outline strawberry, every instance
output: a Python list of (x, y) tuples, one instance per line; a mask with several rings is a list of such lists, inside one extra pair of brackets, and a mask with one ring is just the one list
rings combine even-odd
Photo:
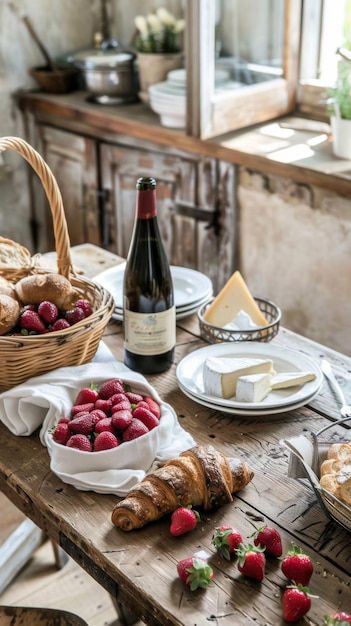
[(133, 392), (127, 391), (125, 395), (127, 397), (131, 404), (135, 404), (135, 406), (139, 402), (143, 401), (143, 396), (142, 396), (139, 394)]
[(52, 326), (52, 331), (54, 332), (62, 330), (64, 330), (70, 327), (70, 325), (67, 320), (63, 318), (60, 318), (56, 320)]
[(70, 326), (71, 326), (85, 319), (85, 315), (84, 310), (78, 307), (76, 307), (67, 311), (66, 310), (65, 317), (66, 321), (68, 322)]
[(121, 410), (127, 410), (131, 412), (132, 412), (132, 409), (130, 401), (126, 397), (125, 400), (115, 403), (111, 402), (111, 412), (114, 413)]
[(108, 431), (114, 433), (114, 428), (112, 424), (111, 418), (105, 416), (105, 417), (99, 420), (95, 426), (94, 430), (96, 433), (100, 433), (106, 431)]
[(59, 314), (57, 306), (52, 302), (48, 301), (44, 301), (39, 304), (37, 311), (42, 320), (47, 324), (53, 324), (56, 320)]
[(95, 408), (95, 404), (90, 402), (85, 404), (80, 405), (76, 404), (71, 408), (71, 415), (72, 417), (79, 413), (88, 413), (94, 409)]
[(258, 529), (251, 537), (254, 537), (254, 545), (264, 547), (266, 554), (276, 557), (280, 557), (283, 551), (282, 547), (282, 543), (280, 534), (277, 529), (266, 525)]
[(63, 422), (59, 422), (56, 426), (53, 432), (53, 437), (54, 441), (63, 445), (67, 445), (66, 444), (71, 435), (71, 432), (69, 428), (67, 423)]
[(143, 407), (136, 407), (133, 412), (133, 417), (138, 419), (145, 424), (145, 426), (149, 429), (147, 430), (152, 430), (154, 428), (159, 425), (159, 419), (149, 410)]
[[(127, 396), (125, 392), (117, 393), (112, 395), (109, 399), (111, 406), (116, 405), (120, 403), (128, 400)], [(129, 402), (129, 408), (131, 405), (130, 400)]]
[(21, 328), (26, 330), (37, 334), (41, 334), (46, 331), (46, 327), (44, 323), (36, 311), (31, 310), (27, 309), (20, 315), (19, 324)]
[(88, 435), (92, 433), (96, 424), (98, 420), (94, 419), (91, 413), (86, 413), (71, 420), (68, 425), (69, 428), (72, 433)]
[(159, 419), (161, 415), (161, 409), (158, 403), (152, 398), (148, 396), (144, 396), (143, 400), (147, 403), (150, 411)]
[(291, 623), (296, 622), (310, 610), (311, 606), (311, 599), (308, 588), (301, 585), (288, 587), (284, 592), (283, 597), (283, 615), (284, 621)]
[(78, 450), (91, 452), (92, 451), (92, 447), (91, 443), (89, 439), (86, 435), (82, 434), (73, 434), (68, 440), (66, 446), (69, 447), (78, 449)]
[(189, 557), (178, 562), (177, 566), (177, 570), (180, 580), (185, 584), (190, 587), (190, 590), (193, 591), (199, 588), (205, 588), (210, 584), (213, 577), (213, 571), (212, 569), (205, 560), (199, 557)]
[(312, 562), (309, 556), (303, 553), (302, 549), (293, 543), (292, 549), (288, 551), (281, 564), (281, 569), (284, 575), (290, 580), (296, 584), (300, 584), (304, 586), (308, 586), (310, 580), (314, 570)]
[(219, 554), (225, 558), (225, 559), (230, 560), (232, 555), (234, 554), (239, 545), (243, 540), (241, 533), (233, 527), (229, 525), (222, 525), (216, 528), (214, 534), (212, 538), (212, 543), (215, 547)]
[(200, 518), (198, 513), (189, 507), (178, 507), (172, 514), (171, 519), (170, 532), (173, 536), (177, 536), (182, 535), (193, 530), (196, 526)]
[(91, 315), (93, 311), (91, 304), (86, 300), (84, 299), (80, 299), (75, 303), (75, 307), (77, 307), (83, 310), (84, 312), (85, 317), (87, 317)]
[(94, 385), (89, 386), (91, 387), (86, 387), (81, 389), (77, 395), (77, 396), (74, 402), (74, 405), (80, 405), (90, 403), (95, 403), (99, 397), (99, 393), (98, 392), (94, 387)]
[(101, 386), (99, 392), (100, 398), (104, 399), (108, 399), (112, 396), (117, 393), (124, 393), (123, 381), (119, 379), (112, 379), (104, 382)]
[(343, 611), (338, 611), (336, 612), (335, 612), (331, 615), (324, 615), (324, 626), (346, 626), (351, 623), (351, 614)]
[(133, 420), (133, 416), (131, 410), (123, 409), (112, 413), (111, 420), (113, 427), (119, 430), (124, 430), (131, 424)]
[(235, 552), (235, 553), (238, 558), (238, 568), (241, 574), (254, 579), (260, 582), (263, 580), (265, 573), (265, 561), (264, 548), (258, 547), (251, 544), (245, 545), (241, 542)]
[(95, 420), (95, 424), (96, 423), (102, 419), (106, 418), (106, 415), (102, 410), (93, 408), (90, 412), (91, 417)]
[(149, 431), (145, 424), (138, 419), (134, 417), (129, 425), (123, 432), (123, 441), (130, 441), (135, 439), (143, 435), (148, 433)]
[(111, 403), (109, 399), (104, 399), (98, 398), (95, 403), (95, 409), (97, 409), (101, 410), (107, 415), (109, 414), (111, 407)]
[(105, 431), (98, 434), (95, 439), (94, 444), (94, 452), (101, 451), (111, 449), (117, 447), (119, 443), (117, 438), (112, 432)]

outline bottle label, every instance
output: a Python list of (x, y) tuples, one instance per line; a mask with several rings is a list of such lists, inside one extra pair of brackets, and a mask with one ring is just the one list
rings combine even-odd
[(157, 214), (156, 193), (154, 189), (149, 190), (137, 191), (137, 196), (136, 215), (138, 219), (149, 219), (155, 217)]
[(152, 356), (165, 353), (173, 348), (175, 344), (176, 334), (176, 325), (175, 306), (159, 313), (139, 313), (124, 309), (124, 345), (126, 349), (135, 354)]

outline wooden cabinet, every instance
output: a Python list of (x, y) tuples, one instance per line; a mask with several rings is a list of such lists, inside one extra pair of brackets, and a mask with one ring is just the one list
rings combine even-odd
[[(136, 181), (141, 176), (154, 176), (157, 182), (158, 215), (161, 234), (170, 263), (196, 269), (205, 273), (212, 279), (215, 292), (225, 283), (233, 271), (235, 256), (236, 229), (235, 222), (235, 166), (206, 156), (187, 153), (176, 148), (117, 134), (108, 138), (102, 133), (89, 135), (89, 128), (83, 133), (34, 120), (34, 136), (38, 149), (52, 170), (61, 191), (72, 245), (89, 242), (103, 247), (125, 258), (127, 254), (135, 216)], [(39, 238), (41, 251), (46, 251), (54, 248), (52, 225), (48, 221), (44, 193), (38, 189), (35, 194), (39, 227), (41, 234)]]

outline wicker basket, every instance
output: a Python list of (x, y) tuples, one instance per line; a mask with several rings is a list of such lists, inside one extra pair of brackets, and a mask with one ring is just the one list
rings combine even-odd
[[(39, 335), (22, 336), (18, 335), (4, 335), (0, 337), (0, 388), (1, 392), (21, 383), (31, 377), (36, 376), (60, 367), (84, 364), (94, 357), (104, 330), (114, 310), (114, 303), (112, 295), (102, 287), (83, 277), (76, 275), (73, 269), (70, 252), (70, 243), (61, 194), (53, 174), (41, 156), (25, 141), (16, 137), (2, 137), (0, 141), (0, 153), (7, 149), (13, 150), (23, 156), (38, 174), (48, 198), (52, 215), (58, 272), (70, 281), (72, 285), (79, 293), (81, 298), (85, 298), (92, 304), (93, 314), (65, 330)], [(27, 275), (53, 272), (37, 266), (34, 256), (29, 265), (13, 268), (4, 265), (0, 266), (0, 275), (14, 282)]]

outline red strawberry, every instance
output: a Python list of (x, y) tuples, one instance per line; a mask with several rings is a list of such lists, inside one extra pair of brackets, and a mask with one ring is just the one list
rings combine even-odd
[(331, 615), (324, 615), (324, 626), (346, 626), (351, 623), (351, 614), (343, 611), (338, 611), (336, 612), (335, 612)]
[(102, 419), (106, 418), (106, 414), (102, 410), (94, 408), (91, 412), (90, 410), (90, 415), (92, 416), (96, 423)]
[(127, 397), (131, 404), (139, 404), (137, 403), (143, 401), (143, 396), (142, 396), (139, 394), (133, 392), (127, 391), (125, 395)]
[(75, 307), (78, 307), (84, 311), (85, 317), (87, 317), (91, 315), (93, 311), (91, 304), (86, 300), (84, 299), (80, 299), (75, 303)]
[(112, 424), (111, 418), (105, 416), (104, 418), (99, 420), (95, 426), (95, 429), (94, 429), (96, 433), (99, 433), (107, 431), (114, 433), (114, 428)]
[(134, 409), (133, 413), (133, 417), (138, 419), (143, 422), (148, 429), (148, 430), (152, 430), (154, 428), (159, 425), (159, 419), (149, 410), (143, 407), (138, 406)]
[(99, 451), (111, 449), (117, 447), (119, 443), (117, 437), (113, 433), (106, 431), (99, 433), (95, 439), (94, 444), (94, 451)]
[(69, 428), (72, 433), (88, 435), (92, 433), (96, 424), (98, 420), (95, 420), (91, 413), (87, 413), (82, 415), (71, 420), (68, 425)]
[(133, 416), (131, 410), (123, 409), (124, 410), (119, 410), (113, 413), (111, 417), (111, 421), (114, 428), (118, 430), (124, 430), (131, 424), (133, 420)]
[(36, 311), (34, 311), (27, 309), (20, 315), (19, 323), (20, 327), (28, 331), (33, 333), (40, 334), (46, 331), (46, 327), (44, 323)]
[(238, 556), (238, 568), (241, 574), (254, 579), (260, 582), (263, 580), (265, 573), (265, 560), (264, 549), (259, 547), (254, 546), (251, 544), (245, 545), (241, 542), (235, 552), (236, 556)]
[(145, 424), (136, 418), (133, 418), (131, 423), (129, 425), (123, 432), (123, 441), (130, 441), (135, 439), (143, 435), (148, 433), (149, 431)]
[(161, 409), (158, 403), (152, 398), (148, 396), (144, 396), (144, 400), (148, 405), (151, 412), (158, 418), (160, 418), (161, 414)]
[(69, 423), (71, 418), (67, 417), (63, 417), (59, 418), (59, 419), (57, 423), (59, 424), (60, 423), (66, 423), (67, 425), (68, 421)]
[(130, 401), (127, 398), (123, 401), (117, 402), (116, 404), (112, 402), (111, 403), (111, 412), (114, 413), (118, 411), (125, 410), (129, 410), (127, 411), (132, 412), (132, 409)]
[(43, 321), (47, 324), (53, 324), (56, 320), (58, 316), (58, 309), (56, 305), (52, 302), (48, 301), (44, 301), (39, 304), (37, 312)]
[(97, 409), (101, 410), (107, 415), (109, 414), (111, 407), (111, 403), (109, 399), (104, 399), (98, 398), (95, 403), (95, 409)]
[(92, 447), (91, 443), (89, 439), (86, 435), (82, 434), (75, 434), (71, 436), (67, 442), (66, 446), (69, 447), (78, 449), (78, 450), (91, 452), (92, 451)]
[(228, 525), (223, 525), (216, 528), (214, 534), (212, 538), (212, 542), (215, 547), (221, 556), (230, 561), (232, 555), (234, 554), (239, 545), (243, 540), (241, 533), (233, 527)]
[(83, 388), (80, 390), (74, 402), (74, 405), (80, 405), (90, 403), (95, 403), (99, 397), (99, 392), (94, 388), (93, 384), (92, 386)]
[(308, 586), (310, 580), (314, 570), (312, 562), (309, 556), (303, 553), (302, 549), (293, 543), (292, 549), (288, 551), (281, 564), (281, 570), (286, 577), (297, 585), (300, 584), (304, 586)]
[(296, 622), (310, 610), (311, 606), (311, 599), (308, 588), (301, 585), (289, 587), (284, 591), (283, 598), (283, 615), (284, 621), (291, 623)]
[(178, 507), (172, 514), (171, 519), (170, 532), (173, 536), (177, 536), (182, 535), (193, 530), (196, 526), (200, 518), (198, 513), (189, 507)]
[(66, 310), (65, 317), (66, 321), (68, 322), (70, 326), (71, 326), (85, 319), (85, 315), (84, 310), (78, 307), (74, 307), (74, 308), (67, 311)]
[[(119, 403), (128, 400), (127, 396), (125, 392), (120, 392), (122, 393), (117, 393), (112, 395), (109, 399), (111, 406)], [(130, 400), (129, 402), (129, 407), (130, 405)]]
[(67, 445), (66, 444), (71, 435), (71, 432), (69, 428), (67, 423), (61, 422), (59, 422), (56, 426), (54, 431), (53, 433), (53, 437), (54, 441), (63, 445)]
[(123, 381), (119, 379), (112, 379), (104, 382), (101, 386), (99, 392), (100, 398), (104, 399), (108, 399), (112, 396), (117, 393), (124, 393)]
[(185, 584), (190, 587), (190, 590), (193, 591), (199, 588), (205, 588), (210, 584), (213, 577), (213, 571), (212, 569), (205, 560), (199, 557), (189, 557), (178, 562), (177, 569), (180, 580)]
[(95, 408), (95, 404), (90, 402), (85, 404), (80, 405), (76, 404), (71, 408), (71, 415), (72, 417), (79, 413), (88, 413), (94, 409)]
[(70, 327), (70, 325), (67, 320), (63, 318), (60, 318), (56, 320), (52, 326), (52, 331), (54, 332), (62, 330), (64, 330)]
[(281, 537), (277, 529), (266, 525), (258, 529), (251, 537), (254, 537), (254, 545), (264, 547), (266, 552), (272, 556), (276, 557), (280, 557), (283, 551)]

